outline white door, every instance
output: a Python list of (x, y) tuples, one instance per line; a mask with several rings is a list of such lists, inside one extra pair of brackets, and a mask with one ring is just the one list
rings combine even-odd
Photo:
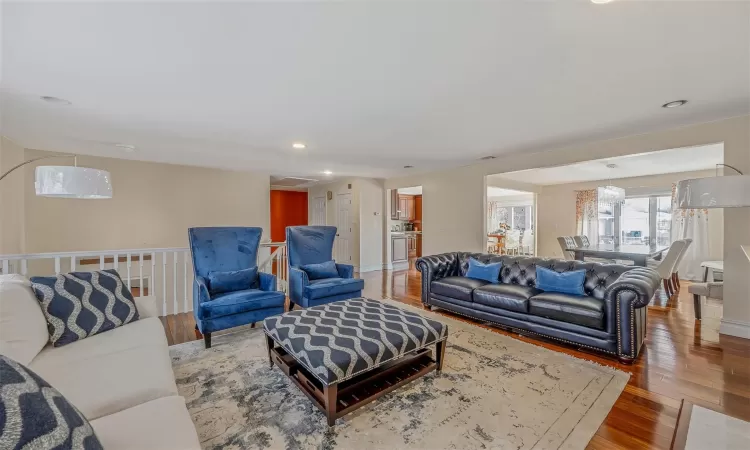
[(335, 240), (335, 260), (338, 262), (348, 264), (352, 262), (351, 248), (353, 223), (352, 222), (352, 194), (348, 193), (346, 194), (338, 194), (337, 199), (337, 213), (336, 218), (337, 236)]
[(326, 201), (325, 197), (314, 197), (312, 207), (311, 221), (310, 225), (326, 225)]

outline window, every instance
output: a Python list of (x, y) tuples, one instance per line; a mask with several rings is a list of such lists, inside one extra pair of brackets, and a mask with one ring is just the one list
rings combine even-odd
[(623, 246), (634, 247), (649, 246), (653, 244), (667, 247), (671, 242), (671, 196), (660, 196), (632, 197), (626, 198), (622, 204), (599, 204), (599, 228), (600, 244), (611, 244), (617, 241)]

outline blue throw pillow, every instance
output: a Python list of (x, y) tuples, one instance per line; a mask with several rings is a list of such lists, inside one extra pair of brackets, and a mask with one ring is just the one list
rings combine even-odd
[(33, 448), (38, 449), (66, 449), (99, 450), (103, 448), (92, 427), (85, 417), (56, 390), (34, 372), (17, 362), (0, 354), (0, 412), (0, 434), (3, 438), (3, 449)]
[(321, 263), (304, 265), (299, 268), (307, 273), (309, 279), (314, 280), (328, 278), (340, 278), (335, 261), (328, 261)]
[(491, 263), (485, 264), (473, 258), (470, 258), (467, 272), (465, 276), (470, 278), (487, 281), (495, 284), (499, 283), (499, 277), (502, 265), (502, 262)]
[(584, 289), (584, 285), (586, 273), (584, 269), (561, 273), (559, 273), (553, 270), (536, 266), (536, 288), (545, 291), (562, 293), (581, 296), (585, 295)]
[(251, 267), (251, 268), (233, 271), (211, 271), (208, 275), (208, 284), (209, 294), (214, 295), (229, 292), (234, 292), (253, 288), (257, 287), (258, 267)]
[(68, 344), (87, 337), (107, 331), (139, 319), (139, 315), (132, 295), (116, 271), (109, 269), (91, 272), (76, 272), (49, 277), (31, 277), (32, 288), (41, 305), (42, 310), (47, 320), (51, 343), (56, 347)]

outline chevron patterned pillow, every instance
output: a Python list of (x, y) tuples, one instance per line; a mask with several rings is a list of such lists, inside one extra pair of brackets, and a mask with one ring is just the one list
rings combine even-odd
[(138, 320), (139, 316), (132, 296), (115, 269), (90, 272), (74, 272), (66, 274), (59, 274), (55, 277), (31, 277), (32, 287), (46, 317), (51, 341), (56, 348), (90, 336), (110, 330), (133, 321)]
[(103, 448), (89, 423), (82, 414), (57, 391), (32, 371), (6, 356), (0, 355), (0, 421), (0, 446), (4, 449), (74, 449), (97, 450)]

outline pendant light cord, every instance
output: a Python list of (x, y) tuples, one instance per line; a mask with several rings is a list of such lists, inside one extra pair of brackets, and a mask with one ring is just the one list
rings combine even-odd
[(733, 166), (726, 164), (716, 164), (716, 172), (718, 177), (718, 171), (720, 166), (728, 167), (736, 171), (739, 175), (743, 175), (743, 171), (742, 173), (740, 170)]
[(13, 167), (1, 175), (0, 176), (0, 181), (12, 172), (17, 169), (23, 166), (31, 163), (36, 161), (53, 158), (73, 157), (75, 166), (77, 167), (77, 155), (73, 154), (66, 154), (62, 155), (58, 155), (44, 156), (36, 158), (31, 159), (27, 161), (21, 163)]

